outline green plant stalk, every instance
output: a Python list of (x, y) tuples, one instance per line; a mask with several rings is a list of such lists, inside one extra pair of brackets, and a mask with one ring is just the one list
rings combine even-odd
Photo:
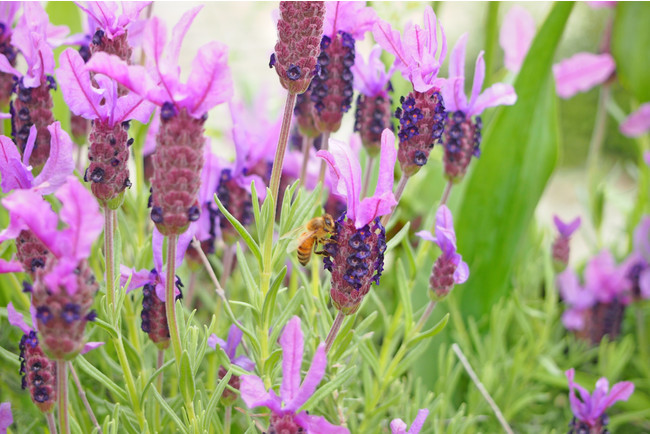
[(485, 78), (484, 82), (487, 88), (492, 83), (492, 78), (494, 66), (494, 56), (498, 51), (497, 42), (499, 25), (498, 24), (498, 18), (499, 2), (489, 2), (487, 5), (487, 10), (485, 26), (485, 43), (484, 45), (486, 49), (484, 58), (485, 62)]
[(93, 424), (98, 431), (99, 434), (101, 434), (102, 430), (100, 426), (84, 391), (78, 376), (71, 362), (68, 363), (73, 380), (77, 388), (79, 395), (86, 410)]
[(114, 260), (114, 241), (113, 212), (108, 206), (104, 206), (104, 241), (105, 263), (106, 264), (105, 271), (105, 279), (108, 302), (113, 313), (115, 313), (115, 301), (114, 272), (115, 267)]
[[(158, 376), (156, 380), (156, 387), (158, 391), (162, 397), (163, 389), (163, 371), (161, 371)], [(164, 354), (165, 354), (164, 350), (158, 350), (157, 362), (156, 369), (160, 369), (164, 363)], [(160, 415), (160, 403), (156, 400), (155, 406), (155, 410), (154, 415)], [(157, 431), (160, 431), (161, 426), (161, 422), (158, 417), (156, 421), (157, 427)]]
[(345, 315), (339, 310), (335, 319), (333, 323), (326, 339), (325, 353), (329, 353), (335, 338), (345, 317)]
[(224, 423), (225, 427), (224, 432), (225, 430), (225, 434), (230, 434), (231, 430), (232, 414), (232, 405), (231, 407), (230, 405), (226, 407), (225, 412), (225, 418)]
[[(276, 149), (270, 182), (270, 187), (274, 201), (277, 202), (279, 187), (283, 164), (290, 128), (294, 108), (297, 95), (288, 91), (286, 101), (278, 144)], [(275, 216), (275, 212), (273, 212), (273, 216)]]
[(175, 256), (178, 236), (176, 234), (168, 236), (167, 253), (166, 284), (166, 296), (165, 300), (166, 314), (172, 347), (177, 367), (180, 367), (180, 363), (182, 350), (182, 346), (176, 318), (175, 293)]
[[(449, 180), (448, 181), (442, 195), (439, 206), (446, 205), (447, 202), (450, 195), (451, 190), (453, 186), (453, 181)], [(433, 230), (435, 230), (435, 219), (434, 222), (434, 226)]]
[(136, 390), (135, 383), (122, 341), (122, 335), (118, 330), (118, 334), (114, 341), (119, 362), (123, 371), (130, 400), (131, 400), (131, 404), (136, 415), (141, 429), (144, 429), (145, 421), (144, 414), (140, 404), (138, 395)]
[(68, 400), (67, 377), (67, 362), (62, 359), (56, 361), (57, 373), (57, 400), (58, 410), (59, 432), (62, 434), (70, 434), (70, 431), (68, 415)]
[(57, 430), (56, 423), (54, 417), (53, 412), (49, 412), (45, 414), (50, 434), (57, 434)]

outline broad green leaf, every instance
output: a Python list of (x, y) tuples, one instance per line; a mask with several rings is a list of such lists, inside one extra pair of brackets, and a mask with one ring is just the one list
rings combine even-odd
[(574, 3), (556, 3), (536, 37), (514, 85), (518, 98), (515, 106), (501, 107), (485, 131), (482, 157), (474, 162), (475, 168), (465, 181), (465, 194), (460, 207), (457, 220), (458, 249), (469, 266), (470, 272), (469, 280), (455, 292), (460, 293), (463, 316), (485, 314), (497, 300), (507, 292), (510, 272), (522, 239), (541, 195), (556, 164), (558, 143), (558, 125), (555, 89), (551, 68), (555, 51)]
[(612, 30), (611, 50), (616, 62), (616, 74), (619, 80), (627, 90), (634, 94), (637, 101), (641, 103), (650, 101), (650, 81), (647, 74), (650, 69), (650, 27), (648, 23), (650, 19), (650, 4), (645, 2), (618, 2), (616, 9), (616, 13)]

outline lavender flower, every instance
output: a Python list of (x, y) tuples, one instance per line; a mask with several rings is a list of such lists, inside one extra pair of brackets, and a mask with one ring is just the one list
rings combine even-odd
[(414, 91), (400, 99), (401, 106), (394, 112), (400, 123), (398, 135), (400, 141), (398, 157), (402, 171), (405, 176), (413, 176), (428, 160), (430, 152), (434, 145), (441, 137), (444, 129), (445, 109), (440, 89), (446, 80), (436, 77), (446, 54), (446, 37), (441, 26), (441, 43), (437, 37), (438, 25), (432, 7), (426, 6), (424, 13), (424, 28), (408, 23), (404, 31), (404, 38), (401, 37), (399, 31), (393, 30), (389, 23), (379, 20), (373, 28), (373, 35), (378, 44), (387, 51), (395, 56), (395, 67), (402, 73), (403, 77), (413, 84)]
[(419, 433), (423, 426), (425, 421), (429, 414), (429, 409), (420, 409), (418, 413), (409, 430), (406, 430), (407, 426), (403, 420), (399, 418), (393, 419), (390, 424), (391, 432), (393, 434), (419, 434)]
[[(255, 366), (253, 362), (245, 356), (236, 356), (236, 351), (242, 339), (243, 333), (236, 324), (232, 324), (228, 333), (227, 341), (224, 341), (212, 333), (208, 339), (208, 345), (216, 349), (216, 345), (223, 349), (230, 360), (230, 362), (242, 368), (247, 371), (252, 371)], [(221, 400), (224, 405), (232, 405), (237, 398), (237, 394), (226, 388), (222, 395)], [(240, 390), (240, 377), (236, 375), (232, 375), (228, 383), (229, 386), (236, 390)], [(222, 366), (219, 367), (219, 379), (221, 380), (227, 373), (226, 369)]]
[(570, 246), (569, 244), (571, 235), (579, 228), (581, 221), (579, 216), (569, 223), (565, 223), (556, 216), (553, 217), (554, 223), (558, 231), (559, 235), (554, 242), (552, 248), (552, 256), (554, 260), (554, 265), (557, 272), (564, 270), (568, 264), (570, 251)]
[(325, 268), (332, 272), (332, 282), (331, 295), (334, 306), (344, 314), (349, 315), (357, 311), (372, 282), (378, 285), (383, 269), (383, 260), (386, 247), (385, 230), (379, 220), (380, 216), (390, 213), (392, 208), (397, 202), (393, 193), (393, 172), (396, 158), (394, 134), (386, 128), (382, 134), (382, 148), (377, 185), (373, 196), (361, 199), (361, 168), (356, 154), (344, 143), (330, 138), (330, 151), (319, 151), (317, 155), (325, 160), (329, 167), (334, 186), (333, 192), (347, 199), (347, 212), (339, 217), (336, 222), (336, 234), (330, 238), (334, 241), (325, 245), (324, 250), (329, 254), (324, 260)]
[(535, 22), (532, 16), (525, 8), (518, 6), (512, 6), (506, 14), (499, 34), (499, 43), (504, 52), (504, 62), (506, 69), (514, 73), (518, 72), (529, 50), (536, 32)]
[(360, 134), (363, 145), (371, 156), (377, 156), (380, 150), (380, 143), (381, 133), (386, 127), (392, 130), (391, 115), (392, 100), (388, 93), (391, 89), (390, 78), (393, 73), (393, 66), (387, 72), (380, 58), (382, 48), (375, 44), (366, 63), (360, 55), (355, 56), (355, 63), (352, 69), (354, 76), (354, 86), (360, 93), (357, 99), (354, 130)]
[[(630, 382), (620, 382), (615, 384), (610, 391), (608, 381), (605, 377), (601, 377), (597, 382), (593, 394), (589, 394), (589, 392), (574, 381), (575, 370), (572, 368), (565, 372), (568, 382), (570, 403), (574, 418), (570, 426), (570, 433), (604, 433), (609, 431), (605, 429), (609, 419), (605, 411), (617, 401), (627, 401), (634, 391), (634, 384)], [(581, 398), (576, 397), (575, 388), (579, 393)]]
[[(154, 268), (150, 270), (138, 270), (120, 265), (120, 285), (125, 288), (126, 293), (138, 288), (143, 288), (143, 296), (141, 318), (141, 328), (160, 349), (165, 349), (169, 346), (170, 338), (166, 314), (166, 296), (165, 292), (166, 284), (166, 274), (163, 264), (163, 246), (164, 236), (155, 228), (152, 238), (152, 245), (154, 264)], [(182, 263), (184, 256), (196, 230), (196, 224), (192, 224), (188, 231), (179, 236), (175, 258), (175, 263), (178, 267)], [(182, 298), (181, 289), (183, 285), (178, 276), (176, 276), (175, 287), (175, 300)]]
[(66, 35), (69, 30), (64, 26), (58, 27), (52, 26), (46, 13), (38, 2), (23, 4), (24, 12), (18, 23), (12, 36), (12, 44), (20, 50), (27, 64), (27, 71), (24, 75), (13, 67), (8, 59), (4, 55), (0, 55), (0, 71), (15, 75), (18, 80), (14, 88), (17, 98), (12, 104), (10, 109), (12, 116), (12, 128), (16, 143), (21, 153), (24, 153), (31, 126), (35, 125), (38, 131), (37, 140), (33, 147), (29, 162), (34, 168), (35, 172), (39, 171), (49, 156), (50, 150), (50, 135), (46, 127), (54, 122), (52, 111), (52, 98), (50, 94), (50, 89), (56, 89), (56, 84), (52, 76), (54, 69), (54, 60), (52, 48), (61, 41), (56, 39)]
[(20, 237), (21, 231), (28, 230), (47, 248), (48, 255), (44, 266), (35, 270), (35, 280), (32, 291), (32, 304), (36, 307), (38, 328), (43, 338), (42, 344), (45, 351), (54, 359), (71, 359), (83, 348), (83, 333), (87, 321), (94, 319), (95, 315), (89, 310), (98, 287), (87, 260), (93, 242), (102, 230), (103, 220), (96, 203), (75, 177), (71, 177), (54, 195), (62, 202), (60, 217), (67, 227), (58, 231), (59, 218), (48, 203), (37, 193), (31, 190), (17, 190), (1, 201), (10, 214), (10, 226), (0, 234), (0, 241)]
[[(0, 63), (5, 65), (0, 67), (0, 71), (7, 67), (7, 63), (11, 67), (15, 67), (17, 54), (16, 49), (12, 44), (11, 40), (12, 38), (14, 18), (20, 6), (20, 2), (3, 2), (0, 6), (0, 56)], [(4, 106), (9, 102), (14, 84), (13, 73), (0, 72), (0, 106)]]
[(634, 250), (626, 260), (625, 264), (627, 271), (627, 275), (632, 287), (632, 294), (634, 299), (650, 299), (650, 217), (646, 216), (641, 221), (635, 230), (634, 235)]
[(327, 361), (323, 342), (318, 346), (311, 365), (301, 385), (301, 370), (304, 352), (304, 342), (300, 318), (295, 315), (287, 324), (280, 339), (283, 355), (282, 367), (283, 377), (279, 397), (273, 390), (267, 391), (261, 378), (254, 375), (246, 375), (241, 377), (241, 397), (249, 408), (264, 406), (271, 410), (269, 432), (286, 433), (292, 433), (305, 432), (311, 434), (325, 434), (350, 433), (346, 428), (333, 425), (321, 416), (310, 415), (306, 411), (296, 412), (313, 394), (324, 375)]
[(334, 132), (340, 128), (342, 117), (351, 107), (353, 92), (353, 74), (351, 68), (355, 62), (355, 42), (364, 38), (365, 32), (370, 31), (377, 19), (375, 11), (369, 7), (365, 7), (365, 3), (356, 1), (346, 2), (332, 1), (326, 3), (326, 9), (323, 30), (323, 37), (320, 45), (321, 51), (318, 57), (318, 65), (319, 73), (314, 77), (310, 87), (310, 98), (313, 105), (312, 112), (317, 130), (324, 132)]
[(441, 205), (436, 214), (435, 237), (429, 231), (421, 231), (415, 234), (425, 240), (436, 242), (442, 252), (434, 264), (430, 279), (430, 287), (433, 292), (433, 297), (436, 301), (442, 299), (447, 296), (455, 284), (460, 284), (465, 282), (469, 276), (469, 269), (467, 264), (462, 260), (462, 256), (456, 251), (456, 237), (453, 225), (453, 217), (446, 205)]
[(105, 53), (96, 53), (87, 64), (89, 70), (107, 75), (159, 107), (161, 123), (157, 138), (158, 144), (154, 158), (154, 175), (152, 181), (152, 203), (151, 218), (163, 235), (179, 234), (185, 232), (191, 222), (198, 220), (200, 211), (197, 195), (200, 185), (200, 175), (203, 164), (203, 124), (209, 109), (231, 98), (232, 92), (232, 83), (230, 71), (227, 65), (227, 50), (225, 45), (213, 41), (200, 48), (194, 60), (192, 70), (186, 82), (181, 82), (178, 58), (182, 40), (201, 7), (197, 7), (185, 13), (174, 29), (172, 40), (167, 45), (165, 40), (166, 30), (164, 23), (156, 17), (152, 18), (145, 30), (143, 48), (150, 62), (148, 69), (138, 65), (128, 65), (123, 60)]
[(444, 144), (445, 151), (443, 158), (446, 176), (451, 180), (458, 180), (463, 177), (471, 160), (472, 155), (479, 157), (480, 151), (482, 121), (479, 115), (487, 108), (502, 105), (511, 105), (516, 102), (517, 96), (512, 86), (501, 83), (496, 83), (481, 93), (485, 72), (485, 64), (482, 50), (479, 54), (476, 63), (471, 95), (469, 102), (466, 97), (464, 88), (465, 82), (465, 48), (467, 40), (467, 33), (460, 37), (453, 50), (450, 57), (450, 77), (442, 92), (447, 109), (451, 114), (446, 126)]
[(13, 422), (13, 418), (11, 410), (11, 402), (2, 402), (0, 405), (0, 434), (7, 434), (7, 429)]
[(620, 126), (620, 131), (625, 135), (629, 137), (638, 137), (650, 130), (650, 103), (644, 103), (637, 110), (628, 116)]
[(127, 138), (128, 121), (132, 119), (145, 123), (149, 120), (154, 106), (133, 92), (120, 98), (117, 83), (102, 75), (95, 75), (94, 82), (98, 85), (92, 86), (91, 77), (84, 61), (78, 52), (69, 48), (62, 53), (60, 59), (60, 68), (56, 70), (62, 90), (64, 98), (71, 111), (76, 114), (93, 121), (90, 135), (89, 164), (83, 180), (92, 182), (91, 189), (102, 205), (115, 209), (121, 205), (123, 193), (131, 184), (127, 165), (129, 154), (128, 146), (134, 141)]

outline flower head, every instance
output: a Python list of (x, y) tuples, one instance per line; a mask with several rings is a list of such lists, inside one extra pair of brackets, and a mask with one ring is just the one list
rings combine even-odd
[(564, 270), (568, 264), (570, 251), (570, 236), (579, 228), (581, 221), (580, 217), (575, 218), (574, 220), (568, 223), (563, 222), (558, 216), (554, 216), (553, 219), (555, 225), (558, 231), (559, 235), (552, 244), (552, 255), (554, 262), (554, 266), (557, 272)]
[(371, 31), (373, 26), (377, 20), (377, 15), (373, 8), (367, 7), (364, 1), (351, 1), (347, 2), (333, 1), (328, 1), (324, 4), (326, 5), (323, 26), (323, 35), (333, 38), (340, 31), (350, 34), (356, 40), (363, 40), (366, 32)]
[[(245, 356), (236, 356), (237, 347), (239, 346), (243, 333), (236, 324), (232, 324), (229, 330), (227, 341), (223, 341), (213, 333), (208, 339), (208, 345), (216, 349), (217, 344), (225, 352), (231, 363), (236, 365), (247, 371), (252, 371), (255, 366), (253, 362)], [(224, 405), (231, 405), (237, 398), (237, 394), (226, 388), (222, 395), (221, 400)], [(232, 375), (228, 383), (234, 390), (239, 390), (241, 385), (240, 377), (236, 375)], [(222, 379), (227, 373), (226, 369), (222, 366), (219, 367), (219, 378)]]
[(155, 105), (166, 108), (161, 114), (162, 119), (168, 118), (184, 109), (194, 118), (200, 119), (213, 107), (230, 99), (232, 92), (232, 81), (230, 71), (227, 65), (227, 49), (225, 45), (215, 41), (210, 42), (199, 49), (192, 65), (192, 69), (186, 82), (181, 81), (178, 60), (182, 41), (192, 22), (200, 10), (201, 5), (185, 13), (174, 28), (172, 38), (167, 44), (166, 37), (167, 31), (164, 23), (158, 17), (152, 17), (145, 30), (143, 45), (149, 64), (146, 68), (139, 65), (129, 65), (118, 57), (99, 52), (94, 55), (87, 64), (89, 70), (104, 74), (114, 79), (133, 92), (144, 97)]
[(398, 31), (393, 29), (388, 22), (379, 19), (373, 28), (373, 35), (378, 44), (388, 52), (396, 56), (395, 67), (402, 73), (403, 77), (412, 82), (415, 92), (426, 92), (435, 87), (439, 88), (443, 86), (444, 80), (436, 76), (445, 57), (447, 49), (445, 35), (441, 25), (440, 30), (441, 41), (438, 41), (438, 26), (435, 14), (430, 6), (426, 6), (424, 13), (424, 28), (409, 22), (406, 26), (402, 37)]
[(310, 367), (301, 385), (301, 371), (304, 352), (304, 342), (300, 318), (295, 315), (286, 325), (280, 340), (283, 355), (282, 366), (283, 377), (279, 397), (273, 390), (267, 391), (261, 378), (254, 375), (246, 375), (241, 377), (241, 397), (249, 408), (264, 406), (271, 410), (271, 432), (279, 432), (298, 433), (301, 429), (310, 434), (349, 433), (346, 428), (332, 425), (321, 416), (314, 416), (305, 411), (298, 412), (299, 408), (312, 396), (324, 375), (327, 362), (324, 343), (319, 344)]
[[(629, 137), (638, 137), (650, 130), (650, 103), (644, 103), (637, 110), (628, 116), (620, 126), (620, 131), (625, 135)], [(646, 153), (646, 161), (650, 161), (650, 158), (648, 158)]]
[(8, 193), (12, 190), (23, 189), (33, 189), (43, 195), (50, 194), (59, 188), (74, 171), (74, 161), (72, 155), (72, 142), (69, 136), (61, 127), (60, 122), (55, 122), (47, 127), (50, 133), (50, 154), (41, 172), (35, 178), (32, 173), (32, 167), (28, 164), (37, 136), (37, 130), (35, 126), (31, 126), (22, 159), (14, 142), (6, 136), (0, 136), (0, 174), (1, 178), (0, 187), (4, 193)]
[[(397, 204), (393, 191), (393, 172), (396, 159), (395, 136), (390, 130), (386, 129), (382, 132), (381, 145), (381, 153), (377, 185), (373, 196), (361, 199), (361, 167), (357, 155), (353, 153), (350, 147), (344, 143), (334, 139), (330, 139), (330, 151), (318, 151), (317, 156), (324, 159), (329, 167), (334, 186), (333, 193), (345, 197), (347, 201), (347, 218), (353, 221), (356, 228), (361, 228), (376, 218), (391, 212), (393, 206)], [(352, 140), (358, 140), (356, 134)]]
[(7, 434), (7, 429), (13, 422), (13, 418), (11, 410), (11, 402), (2, 402), (0, 405), (0, 434)]
[(391, 432), (393, 434), (419, 434), (429, 413), (429, 409), (420, 409), (415, 419), (411, 425), (410, 429), (406, 430), (407, 426), (403, 420), (399, 418), (393, 419), (390, 424)]
[(387, 97), (390, 80), (394, 70), (394, 65), (387, 71), (385, 66), (380, 57), (383, 49), (379, 45), (375, 45), (371, 51), (367, 64), (361, 55), (355, 55), (355, 63), (352, 69), (354, 76), (354, 86), (361, 94), (372, 97), (377, 96)]
[(104, 36), (113, 39), (125, 33), (130, 24), (137, 20), (141, 11), (151, 3), (147, 1), (113, 2), (97, 2), (91, 1), (83, 3), (76, 2), (77, 6), (89, 16), (97, 26), (88, 30), (93, 33), (98, 28), (102, 30)]
[[(607, 408), (611, 407), (616, 401), (627, 401), (634, 390), (634, 384), (630, 382), (620, 382), (615, 384), (610, 391), (608, 380), (602, 376), (597, 382), (593, 394), (589, 394), (587, 390), (574, 382), (575, 370), (572, 368), (565, 372), (568, 381), (569, 389), (569, 396), (571, 409), (576, 419), (587, 425), (585, 432), (589, 432), (589, 428), (604, 428), (603, 417)], [(575, 389), (579, 390), (580, 398), (576, 397)]]

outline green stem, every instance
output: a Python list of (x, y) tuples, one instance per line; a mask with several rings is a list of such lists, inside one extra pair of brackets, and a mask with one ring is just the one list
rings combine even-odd
[(329, 352), (341, 326), (345, 316), (341, 311), (338, 311), (329, 333), (326, 339), (326, 345), (325, 350), (327, 354)]
[(165, 301), (167, 322), (173, 350), (177, 366), (180, 367), (180, 363), (182, 351), (182, 347), (176, 318), (175, 287), (175, 256), (178, 236), (176, 234), (168, 236), (167, 253), (166, 284), (166, 297)]
[(439, 206), (443, 205), (447, 205), (446, 204), (450, 195), (451, 190), (453, 186), (453, 183), (450, 179), (447, 183), (443, 192)]
[(224, 423), (225, 427), (225, 434), (230, 434), (231, 429), (232, 409), (232, 405), (231, 407), (230, 405), (226, 407), (225, 412), (225, 419)]
[(49, 412), (45, 414), (50, 434), (57, 434), (56, 422), (55, 421), (54, 417), (53, 412)]
[(416, 334), (423, 328), (426, 323), (426, 322), (432, 313), (437, 303), (434, 301), (430, 301), (425, 311), (420, 319), (416, 325), (415, 329), (413, 329), (412, 334)]
[(498, 51), (497, 42), (499, 25), (498, 27), (498, 18), (499, 2), (489, 2), (487, 6), (488, 10), (487, 9), (485, 28), (485, 42), (484, 46), (486, 47), (484, 59), (485, 61), (485, 80), (484, 82), (486, 86), (492, 84), (492, 77), (494, 66), (494, 54)]
[(68, 363), (73, 380), (77, 388), (79, 395), (86, 410), (93, 424), (98, 431), (99, 434), (101, 434), (102, 430), (92, 409), (89, 403), (78, 376), (71, 362)]
[[(294, 108), (296, 99), (296, 94), (288, 92), (286, 100), (280, 134), (273, 165), (270, 183), (270, 187), (273, 199), (277, 202), (279, 187), (283, 164), (290, 128)], [(275, 212), (272, 213), (275, 217)]]
[(104, 208), (104, 241), (105, 261), (106, 265), (105, 270), (105, 275), (106, 289), (109, 306), (113, 313), (115, 313), (115, 299), (114, 276), (114, 229), (113, 225), (114, 221), (112, 215), (113, 211), (106, 205)]
[(131, 404), (140, 424), (140, 428), (143, 429), (145, 422), (144, 414), (140, 405), (138, 395), (136, 391), (135, 383), (127, 357), (122, 341), (121, 332), (114, 340), (116, 351), (120, 365), (123, 371), (130, 400), (131, 400)]
[(57, 373), (57, 399), (58, 409), (59, 431), (62, 434), (70, 434), (68, 411), (68, 400), (67, 377), (67, 362), (61, 359), (56, 361)]

